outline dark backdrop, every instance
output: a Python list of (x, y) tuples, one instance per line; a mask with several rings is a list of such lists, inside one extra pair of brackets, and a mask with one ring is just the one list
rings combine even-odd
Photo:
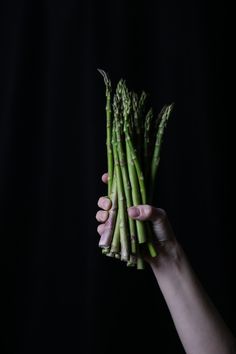
[(107, 192), (100, 179), (102, 173), (106, 171), (105, 122), (104, 109), (105, 103), (103, 82), (96, 69), (102, 68), (108, 71), (115, 84), (122, 75), (132, 89), (149, 91), (156, 114), (165, 103), (175, 102), (175, 111), (169, 123), (164, 142), (158, 182), (157, 205), (166, 209), (178, 237), (208, 293), (231, 328), (235, 330), (235, 294), (232, 289), (235, 263), (234, 216), (229, 207), (232, 186), (229, 182), (230, 168), (234, 163), (229, 154), (232, 147), (229, 137), (230, 123), (227, 107), (225, 32), (226, 12), (222, 5), (212, 7), (205, 1), (153, 1), (75, 1), (1, 1), (0, 10), (1, 65), (0, 70), (0, 226), (2, 275), (1, 279), (2, 311), (1, 320), (3, 325), (1, 349), (2, 353), (140, 353), (184, 353), (155, 279), (149, 268), (142, 272), (127, 268), (120, 262), (103, 257), (97, 246), (96, 222), (97, 198)]

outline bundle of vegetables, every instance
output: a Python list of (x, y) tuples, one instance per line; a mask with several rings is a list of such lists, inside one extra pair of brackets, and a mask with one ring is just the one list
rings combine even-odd
[(160, 113), (155, 120), (152, 108), (146, 109), (146, 103), (147, 95), (143, 91), (139, 97), (135, 92), (130, 92), (127, 87), (126, 83), (122, 78), (118, 83), (114, 95), (112, 92), (111, 82), (107, 74), (102, 70), (98, 69), (104, 79), (106, 90), (106, 138), (108, 173), (108, 196), (112, 202), (112, 206), (109, 212), (109, 217), (105, 224), (104, 231), (100, 239), (99, 246), (103, 249), (102, 252), (108, 256), (117, 258), (127, 262), (127, 266), (135, 266), (139, 269), (143, 269), (144, 265), (143, 254), (149, 254), (152, 258), (157, 255), (153, 240), (153, 231), (150, 223), (132, 219), (128, 216), (127, 209), (133, 205), (146, 204), (151, 204), (156, 183), (156, 179), (160, 158), (160, 150), (165, 127), (173, 107), (173, 104), (164, 106)]

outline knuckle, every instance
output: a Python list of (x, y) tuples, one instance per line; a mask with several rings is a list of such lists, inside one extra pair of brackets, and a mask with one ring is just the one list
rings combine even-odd
[(163, 220), (167, 219), (167, 214), (165, 210), (160, 208), (158, 208), (159, 216), (160, 214), (160, 219)]
[(157, 223), (159, 224), (163, 224), (165, 223), (167, 219), (167, 215), (166, 211), (160, 208), (157, 209), (158, 212), (158, 216), (156, 220)]
[(153, 210), (152, 206), (148, 205), (147, 204), (144, 208), (143, 213), (146, 218), (150, 218), (152, 216)]

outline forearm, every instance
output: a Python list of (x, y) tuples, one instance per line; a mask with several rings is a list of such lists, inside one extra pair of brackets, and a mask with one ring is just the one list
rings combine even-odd
[(150, 264), (157, 280), (173, 319), (177, 331), (184, 348), (187, 354), (227, 354), (236, 353), (234, 338), (217, 311), (206, 294), (193, 271), (180, 245), (175, 242), (167, 242), (167, 249), (163, 248), (160, 255), (159, 260)]

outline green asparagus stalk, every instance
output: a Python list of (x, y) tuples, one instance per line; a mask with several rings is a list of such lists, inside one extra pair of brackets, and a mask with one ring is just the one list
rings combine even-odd
[[(142, 204), (141, 194), (140, 194), (137, 174), (134, 163), (132, 159), (130, 149), (127, 140), (126, 141), (126, 151), (128, 162), (128, 168), (129, 176), (132, 186), (132, 198), (134, 205), (138, 205)], [(144, 223), (138, 220), (136, 220), (137, 236), (139, 244), (140, 243), (145, 243), (146, 241), (146, 234), (145, 227)]]
[(111, 93), (112, 91), (111, 86), (111, 82), (108, 76), (104, 70), (98, 69), (99, 73), (103, 76), (105, 85), (106, 87), (106, 125), (107, 135), (106, 133), (107, 139), (106, 143), (107, 147), (107, 154), (108, 174), (108, 196), (110, 196), (111, 192), (112, 185), (113, 169), (114, 171), (113, 160), (113, 156), (111, 143), (112, 135), (112, 121), (111, 100)]
[(120, 234), (121, 254), (121, 260), (128, 261), (129, 257), (128, 231), (126, 219), (127, 219), (126, 204), (124, 189), (121, 171), (120, 163), (118, 155), (117, 146), (117, 141), (116, 137), (115, 126), (116, 122), (114, 122), (113, 129), (113, 135), (112, 133), (113, 141), (113, 150), (115, 166), (115, 173), (117, 181), (118, 199), (118, 206), (120, 214), (119, 221)]
[(158, 167), (159, 166), (160, 156), (161, 147), (164, 131), (165, 128), (171, 112), (173, 108), (173, 104), (166, 106), (164, 110), (162, 110), (162, 114), (160, 118), (160, 123), (159, 123), (157, 132), (156, 137), (155, 144), (152, 161), (151, 165), (150, 188), (150, 201), (152, 201), (155, 188), (156, 179)]
[[(136, 141), (135, 142), (137, 146), (140, 141), (141, 135), (141, 129), (139, 120), (138, 103), (138, 97), (137, 93), (133, 92), (132, 95), (132, 100), (133, 118), (134, 124), (136, 136), (137, 137)], [(123, 95), (124, 93), (128, 94), (125, 89), (125, 86), (124, 88)]]
[(145, 178), (147, 182), (149, 178), (150, 161), (151, 153), (151, 130), (153, 118), (153, 112), (152, 108), (150, 108), (145, 118), (144, 129), (144, 158)]
[(145, 268), (144, 263), (144, 261), (140, 255), (137, 259), (137, 269), (139, 270), (143, 270)]
[(103, 248), (102, 250), (102, 254), (108, 254), (110, 252), (110, 248), (108, 246), (107, 248)]
[(111, 247), (111, 252), (115, 254), (119, 254), (120, 252), (120, 211), (118, 210), (116, 223), (114, 233), (112, 242)]
[(133, 267), (137, 265), (137, 257), (131, 254), (130, 253), (130, 257), (127, 263), (128, 268), (129, 267)]
[(141, 169), (140, 163), (137, 156), (136, 152), (133, 146), (132, 142), (130, 138), (129, 133), (127, 133), (126, 136), (126, 141), (127, 141), (131, 157), (132, 160), (136, 170), (138, 178), (139, 186), (141, 194), (142, 204), (146, 204), (147, 202), (147, 197), (145, 183), (144, 179), (144, 175)]

